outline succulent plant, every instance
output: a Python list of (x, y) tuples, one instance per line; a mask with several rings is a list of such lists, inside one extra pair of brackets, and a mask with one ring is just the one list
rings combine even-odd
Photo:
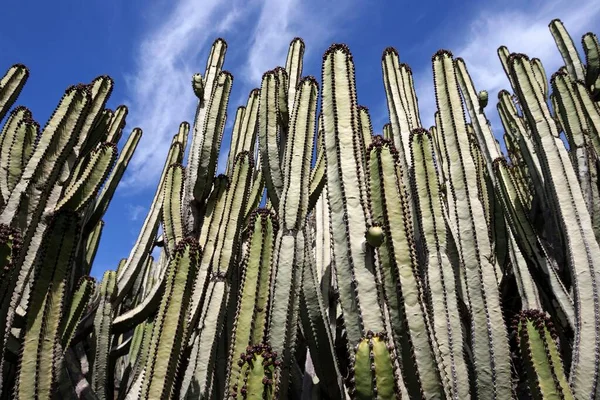
[(358, 102), (354, 59), (347, 45), (333, 44), (323, 55), (321, 80), (303, 74), (305, 43), (299, 38), (292, 39), (285, 64), (264, 73), (260, 87), (250, 91), (246, 105), (237, 107), (224, 174), (216, 175), (234, 75), (224, 70), (227, 43), (222, 39), (214, 41), (204, 73), (193, 74), (191, 91), (199, 101), (193, 125), (182, 121), (173, 139), (148, 213), (131, 252), (97, 284), (89, 277), (104, 229), (103, 218), (143, 132), (135, 127), (118, 155), (117, 147), (126, 124), (127, 107), (105, 108), (114, 84), (106, 75), (68, 89), (42, 130), (27, 107), (12, 107), (30, 72), (23, 65), (14, 65), (0, 81), (0, 119), (7, 116), (0, 138), (0, 398), (169, 399), (509, 399), (600, 398), (600, 299), (597, 288), (600, 277), (600, 202), (598, 158), (600, 151), (600, 71), (598, 38), (590, 32), (582, 37), (585, 65), (561, 21), (553, 20), (549, 26), (565, 64), (548, 80), (542, 61), (499, 47), (498, 57), (512, 87), (499, 93), (497, 105), (506, 151), (504, 155), (486, 113), (490, 99), (487, 90), (477, 90), (464, 60), (443, 49), (432, 56), (436, 109), (433, 127), (423, 128), (411, 70), (392, 47), (383, 50), (381, 65), (390, 121), (376, 135), (368, 109)]

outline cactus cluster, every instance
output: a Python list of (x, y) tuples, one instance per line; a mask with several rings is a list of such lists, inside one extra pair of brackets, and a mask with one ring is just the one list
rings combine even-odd
[(334, 44), (323, 55), (321, 81), (302, 74), (305, 44), (298, 37), (291, 42), (285, 66), (264, 73), (260, 87), (251, 91), (246, 105), (237, 108), (225, 172), (216, 176), (233, 76), (223, 69), (227, 45), (221, 38), (214, 41), (204, 74), (192, 76), (192, 89), (199, 102), (193, 126), (183, 121), (173, 138), (154, 198), (131, 253), (96, 284), (89, 276), (104, 224), (102, 218), (142, 134), (135, 127), (118, 155), (117, 148), (125, 123), (127, 108), (105, 109), (113, 84), (107, 76), (67, 90), (43, 130), (24, 106), (11, 109), (29, 74), (23, 65), (13, 65), (0, 82), (0, 119), (8, 115), (0, 137), (0, 390), (1, 399), (483, 399), (600, 399), (600, 179), (600, 46), (594, 33), (583, 35), (584, 63), (559, 19), (549, 25), (565, 64), (548, 81), (541, 61), (499, 47), (498, 56), (512, 87), (499, 93), (497, 104), (507, 151), (505, 156), (486, 116), (488, 92), (476, 89), (463, 60), (442, 49), (431, 57), (437, 108), (434, 127), (422, 127), (412, 73), (393, 47), (384, 50), (381, 62), (390, 121), (375, 135), (368, 109), (358, 103), (353, 56), (346, 45)]

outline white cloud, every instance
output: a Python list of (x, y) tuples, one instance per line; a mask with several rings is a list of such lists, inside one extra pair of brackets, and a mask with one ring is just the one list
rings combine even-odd
[[(195, 72), (203, 73), (210, 46), (216, 37), (224, 36), (229, 45), (225, 66), (234, 76), (234, 91), (243, 90), (237, 95), (231, 95), (230, 111), (245, 102), (249, 89), (260, 86), (262, 72), (284, 64), (289, 43), (296, 36), (302, 36), (309, 44), (305, 55), (305, 59), (331, 36), (341, 20), (349, 15), (348, 8), (358, 0), (337, 1), (329, 5), (320, 4), (317, 0), (306, 1), (292, 0), (237, 0), (230, 2), (207, 0), (200, 5), (195, 0), (181, 0), (174, 3), (174, 10), (163, 19), (164, 23), (151, 31), (139, 46), (136, 71), (128, 80), (130, 114), (128, 118), (128, 126), (140, 126), (145, 132), (131, 163), (124, 186), (138, 189), (154, 186), (162, 169), (168, 146), (181, 121), (193, 122), (196, 100), (190, 88), (191, 75)], [(225, 133), (222, 149), (227, 150), (229, 137), (229, 129)], [(228, 117), (228, 124), (233, 120), (234, 113)]]
[[(466, 24), (469, 28), (464, 31), (457, 31), (456, 45), (451, 50), (455, 57), (463, 57), (477, 90), (488, 90), (490, 99), (486, 114), (490, 120), (496, 136), (501, 138), (503, 131), (495, 108), (498, 91), (502, 89), (511, 90), (496, 51), (503, 44), (512, 52), (524, 53), (530, 56), (540, 58), (549, 77), (564, 64), (548, 27), (549, 22), (555, 18), (560, 18), (578, 47), (582, 34), (594, 28), (600, 16), (600, 2), (591, 0), (579, 1), (577, 5), (572, 2), (554, 0), (519, 9), (513, 4), (492, 6), (480, 11), (472, 21)], [(427, 127), (433, 124), (433, 116), (436, 109), (431, 68), (420, 72), (416, 78), (416, 87), (423, 124)]]
[(305, 60), (313, 55), (315, 51), (320, 52), (323, 44), (328, 43), (333, 34), (342, 28), (344, 21), (353, 16), (351, 10), (358, 0), (348, 0), (328, 2), (313, 0), (308, 1), (292, 0), (264, 0), (260, 15), (255, 27), (245, 73), (245, 78), (258, 85), (264, 72), (278, 66), (285, 66), (286, 57), (290, 41), (295, 37), (302, 37), (306, 43)]
[(140, 219), (140, 217), (145, 216), (145, 214), (144, 214), (147, 210), (146, 208), (140, 205), (135, 205), (129, 204), (127, 205), (128, 215), (128, 219), (132, 221), (136, 221)]
[(193, 0), (182, 0), (175, 3), (174, 10), (162, 19), (164, 23), (148, 33), (139, 46), (136, 58), (136, 70), (127, 80), (129, 113), (128, 126), (139, 126), (144, 130), (144, 135), (131, 162), (124, 186), (142, 188), (154, 186), (162, 168), (172, 136), (177, 133), (178, 126), (183, 121), (192, 122), (197, 101), (191, 89), (190, 81), (193, 73), (197, 71), (203, 73), (209, 48), (215, 38), (232, 28), (243, 14), (244, 7), (241, 1), (236, 0), (227, 4), (218, 0), (206, 0), (200, 4)]

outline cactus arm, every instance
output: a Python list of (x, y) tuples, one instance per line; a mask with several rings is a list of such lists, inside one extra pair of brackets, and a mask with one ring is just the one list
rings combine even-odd
[(585, 78), (584, 68), (576, 48), (572, 39), (566, 30), (562, 21), (558, 19), (555, 19), (550, 22), (549, 27), (551, 33), (554, 39), (560, 53), (565, 63), (566, 68), (570, 76), (574, 80), (584, 80)]
[(93, 391), (89, 382), (82, 371), (76, 358), (73, 352), (69, 350), (65, 355), (65, 363), (72, 386), (78, 399), (87, 400), (100, 400)]
[(65, 93), (60, 103), (41, 134), (35, 149), (24, 170), (20, 180), (15, 187), (7, 201), (0, 215), (0, 223), (10, 224), (16, 218), (23, 200), (23, 194), (27, 192), (28, 204), (28, 212), (27, 221), (29, 225), (28, 234), (24, 236), (25, 245), (28, 245), (30, 234), (38, 217), (39, 218), (50, 192), (39, 188), (44, 187), (52, 187), (59, 177), (60, 169), (68, 154), (75, 144), (79, 127), (86, 114), (90, 99), (90, 95), (87, 87), (70, 87)]
[(297, 328), (296, 323), (291, 317), (297, 300), (293, 294), (295, 293), (294, 284), (298, 268), (302, 262), (304, 250), (304, 237), (301, 231), (293, 235), (282, 235), (284, 228), (280, 227), (276, 240), (274, 249), (273, 264), (276, 268), (273, 278), (273, 298), (268, 309), (270, 315), (268, 329), (267, 342), (273, 347), (273, 351), (277, 353), (281, 364), (277, 371), (275, 385), (275, 392), (285, 399), (288, 395), (292, 343), (291, 344), (292, 331)]
[[(91, 150), (106, 137), (106, 130), (103, 125), (99, 135), (91, 135), (97, 124), (104, 115), (104, 108), (112, 92), (114, 85), (113, 80), (107, 75), (96, 77), (88, 86), (91, 100), (87, 113), (83, 122), (75, 145), (72, 152), (69, 156), (69, 160), (74, 163), (80, 156), (86, 154), (81, 151), (87, 149)], [(63, 172), (66, 179), (70, 173), (69, 167), (66, 165)]]
[(332, 399), (342, 399), (343, 387), (342, 378), (335, 350), (334, 339), (320, 286), (319, 276), (310, 244), (313, 237), (309, 236), (305, 248), (304, 261), (302, 269), (302, 275), (300, 297), (300, 320), (304, 329), (304, 335), (308, 343), (311, 357), (314, 361), (315, 372), (328, 396)]
[[(242, 122), (241, 131), (243, 134), (240, 138), (240, 146), (236, 148), (234, 153), (229, 153), (234, 157), (242, 151), (247, 151), (254, 155), (254, 148), (256, 141), (256, 129), (258, 118), (258, 113), (260, 94), (260, 89), (253, 89), (250, 93), (248, 101)], [(234, 158), (232, 162), (233, 165)]]
[[(383, 242), (377, 249), (378, 257), (383, 283), (383, 300), (388, 308), (395, 347), (401, 351), (406, 386), (412, 397), (437, 398), (443, 397), (441, 381), (434, 357), (429, 324), (427, 318), (412, 234), (412, 222), (408, 213), (407, 199), (402, 179), (397, 174), (398, 159), (391, 144), (380, 138), (376, 138), (370, 148), (368, 159), (370, 183), (370, 207), (373, 223), (380, 225), (383, 232)], [(377, 227), (372, 225), (369, 232)], [(370, 242), (371, 247), (378, 245)]]
[(21, 354), (19, 362), (19, 369), (15, 392), (15, 399), (50, 398), (59, 372), (57, 368), (60, 364), (60, 330), (69, 274), (77, 243), (78, 219), (73, 213), (61, 213), (55, 217), (51, 224), (37, 261), (32, 294), (29, 299), (27, 319)]
[[(18, 127), (22, 127), (26, 120), (31, 120), (31, 111), (24, 107), (17, 107), (10, 113), (9, 117), (2, 130), (0, 138), (0, 196), (5, 200), (9, 198), (11, 192), (14, 188), (15, 184), (14, 182), (15, 174), (11, 173), (11, 166), (19, 167), (19, 170), (23, 168), (20, 164), (22, 154), (27, 136), (22, 135), (28, 131), (19, 130)], [(20, 178), (22, 171), (19, 171), (19, 175), (16, 179)], [(3, 204), (0, 200), (0, 208)], [(37, 131), (35, 136), (37, 137)]]
[(310, 183), (308, 204), (307, 208), (309, 213), (314, 209), (324, 190), (326, 184), (325, 159), (324, 151), (318, 152), (316, 163), (314, 167), (311, 171), (310, 178)]
[(270, 315), (268, 334), (268, 340), (274, 351), (279, 355), (281, 363), (276, 368), (274, 383), (276, 396), (288, 397), (290, 366), (295, 348), (298, 316), (298, 298), (297, 291), (304, 255), (304, 236), (302, 231), (308, 211), (310, 168), (313, 147), (316, 116), (318, 85), (314, 77), (305, 77), (298, 83), (290, 119), (291, 135), (287, 138), (283, 168), (284, 184), (279, 205), (279, 213), (282, 227), (278, 232), (274, 251), (273, 296), (269, 311)]
[(463, 329), (458, 306), (457, 288), (453, 268), (447, 253), (447, 238), (450, 233), (446, 228), (434, 159), (432, 135), (422, 130), (413, 130), (410, 143), (413, 163), (412, 188), (416, 201), (418, 220), (423, 237), (427, 266), (425, 276), (428, 282), (431, 321), (442, 361), (443, 372), (446, 378), (443, 383), (448, 384), (452, 399), (470, 398), (467, 368), (463, 355)]
[(184, 184), (183, 179), (185, 171), (184, 167), (179, 164), (172, 164), (167, 171), (164, 188), (165, 192), (163, 196), (162, 218), (165, 238), (165, 249), (169, 255), (174, 249), (176, 245), (184, 236), (184, 230), (182, 218), (182, 199)]
[[(205, 216), (205, 221), (201, 230), (199, 242), (203, 250), (203, 255), (194, 286), (191, 303), (190, 321), (190, 325), (195, 326), (195, 322), (199, 317), (210, 276), (211, 260), (216, 248), (219, 244), (220, 237), (219, 232), (223, 223), (226, 202), (229, 190), (236, 181), (229, 183), (229, 179), (224, 175), (219, 175), (215, 180), (213, 191), (207, 201)], [(235, 163), (234, 166), (235, 172), (239, 174), (239, 167), (235, 169)], [(234, 174), (233, 179), (239, 177)]]
[(294, 110), (296, 98), (296, 93), (297, 87), (301, 79), (303, 67), (303, 60), (305, 48), (305, 45), (302, 39), (297, 37), (292, 40), (289, 46), (285, 69), (288, 79), (288, 84), (286, 89), (288, 102), (287, 107), (288, 110)]
[(543, 94), (544, 98), (548, 98), (549, 94), (550, 94), (549, 90), (548, 79), (544, 68), (541, 60), (537, 58), (532, 58), (532, 66), (534, 70), (534, 75), (540, 86)]
[(218, 76), (215, 84), (213, 96), (210, 98), (202, 132), (203, 138), (202, 145), (199, 152), (198, 169), (195, 182), (189, 183), (194, 185), (193, 194), (195, 201), (202, 202), (208, 194), (210, 189), (210, 183), (213, 179), (217, 164), (223, 130), (225, 125), (227, 107), (231, 90), (233, 80), (233, 76), (229, 73), (225, 71), (221, 71)]
[(196, 326), (197, 335), (191, 350), (192, 354), (183, 377), (183, 383), (179, 399), (213, 399), (214, 381), (213, 376), (216, 362), (215, 360), (219, 338), (223, 329), (225, 313), (225, 308), (228, 298), (228, 290), (227, 283), (220, 277), (215, 274), (209, 280), (206, 292), (207, 298), (200, 317)]
[(533, 85), (532, 69), (529, 60), (523, 55), (512, 56), (511, 72), (518, 86), (518, 91), (524, 110), (531, 125), (538, 148), (542, 150), (541, 159), (545, 178), (559, 217), (567, 250), (567, 258), (572, 277), (576, 320), (570, 381), (575, 395), (582, 398), (599, 395), (600, 386), (598, 380), (600, 366), (596, 361), (600, 356), (600, 300), (596, 286), (600, 276), (595, 264), (600, 258), (600, 249), (591, 228), (591, 222), (575, 172), (571, 167), (566, 150), (559, 137), (559, 133), (552, 119), (547, 104), (541, 101), (541, 92), (538, 85)]
[[(277, 226), (274, 220), (274, 214), (265, 209), (259, 209), (253, 213), (249, 226), (250, 233), (249, 246), (242, 265), (239, 295), (234, 326), (231, 336), (231, 342), (228, 359), (226, 393), (234, 391), (233, 385), (237, 384), (241, 369), (235, 361), (239, 355), (245, 351), (247, 346), (261, 343), (266, 327), (265, 314), (268, 296), (270, 291), (271, 259), (274, 237)], [(258, 342), (252, 339), (258, 337)]]
[(539, 195), (544, 199), (546, 195), (543, 190), (544, 186), (544, 177), (542, 171), (538, 154), (531, 137), (530, 133), (527, 128), (525, 119), (519, 115), (516, 107), (509, 93), (502, 89), (498, 94), (499, 103), (497, 107), (506, 118), (507, 125), (504, 126), (506, 132), (515, 136), (521, 152), (527, 164), (530, 175), (534, 182), (534, 186)]
[(577, 95), (573, 89), (573, 82), (567, 75), (559, 74), (554, 74), (551, 79), (551, 83), (553, 90), (553, 94), (556, 104), (555, 113), (560, 116), (561, 124), (569, 143), (569, 151), (571, 159), (590, 215), (594, 220), (593, 185), (597, 183), (591, 181), (591, 170), (594, 166), (590, 164), (590, 152), (589, 140), (586, 140), (588, 125)]
[(513, 77), (509, 74), (510, 68), (508, 60), (510, 55), (510, 51), (509, 50), (506, 46), (502, 45), (497, 50), (497, 54), (510, 84), (513, 89), (513, 91), (515, 87), (513, 79)]
[(107, 142), (99, 146), (97, 150), (92, 151), (89, 161), (82, 173), (81, 177), (64, 189), (62, 197), (54, 209), (59, 210), (63, 208), (72, 210), (78, 212), (85, 208), (94, 197), (110, 172), (111, 169), (116, 159), (117, 151), (116, 145)]
[(136, 326), (141, 323), (155, 313), (159, 306), (165, 290), (166, 280), (164, 270), (161, 275), (150, 291), (138, 305), (132, 309), (116, 317), (112, 323), (112, 331), (115, 333), (123, 333)]
[(64, 353), (68, 350), (76, 329), (86, 309), (95, 288), (95, 284), (93, 279), (87, 276), (83, 276), (80, 280), (79, 284), (72, 297), (66, 318), (64, 318), (60, 330), (61, 346)]
[(509, 238), (507, 248), (508, 246), (508, 253), (520, 298), (521, 298), (522, 308), (543, 310), (538, 290), (528, 269), (527, 262), (517, 245), (513, 234), (509, 227), (508, 234)]
[(86, 220), (86, 230), (95, 227), (108, 208), (119, 183), (124, 174), (142, 136), (142, 130), (138, 128), (134, 128), (121, 151), (117, 160), (99, 195), (93, 200), (93, 204), (90, 208), (89, 215)]
[(253, 210), (257, 208), (260, 204), (264, 191), (264, 182), (262, 169), (259, 169), (254, 177), (251, 189), (249, 195), (245, 213), (244, 221), (248, 221), (249, 218)]
[(482, 107), (478, 106), (478, 98), (476, 90), (463, 59), (457, 58), (455, 61), (458, 81), (462, 93), (465, 100), (465, 104), (471, 119), (472, 125), (476, 135), (480, 150), (483, 155), (485, 161), (485, 165), (490, 177), (494, 177), (493, 172), (492, 161), (500, 156), (500, 150), (491, 129)]
[(563, 312), (572, 328), (575, 329), (575, 312), (572, 299), (548, 256), (544, 246), (536, 234), (533, 226), (527, 215), (527, 212), (518, 194), (514, 179), (509, 173), (507, 164), (504, 159), (498, 159), (494, 161), (495, 172), (497, 179), (497, 192), (502, 202), (505, 212), (505, 216), (516, 240), (520, 251), (526, 255), (528, 259), (533, 261), (543, 274), (548, 283), (552, 294), (557, 300)]
[(278, 108), (277, 98), (280, 85), (274, 71), (269, 71), (263, 75), (260, 93), (258, 116), (258, 139), (260, 151), (260, 157), (268, 196), (275, 209), (279, 208), (279, 198), (283, 189), (283, 177), (280, 165), (280, 158), (278, 150), (276, 138), (277, 132)]
[(399, 62), (399, 56), (396, 49), (389, 47), (384, 50), (382, 58), (382, 66), (384, 78), (384, 82), (393, 136), (393, 143), (399, 154), (400, 164), (403, 171), (408, 171), (408, 166), (411, 165), (409, 143), (409, 136), (412, 129), (417, 128), (420, 123), (418, 119), (418, 110), (413, 108), (413, 96), (411, 92), (414, 90), (408, 77), (411, 73), (407, 65)]
[(117, 271), (109, 270), (104, 273), (99, 291), (100, 301), (94, 320), (94, 358), (91, 383), (92, 389), (101, 400), (110, 398), (112, 383), (109, 378), (110, 374), (109, 356), (112, 343), (112, 337), (111, 326), (114, 315), (114, 308), (112, 302), (117, 290)]
[[(112, 118), (111, 118), (109, 126), (107, 130), (105, 141), (115, 144), (119, 142), (126, 124), (125, 120), (128, 114), (128, 109), (125, 105), (121, 105), (116, 108)], [(189, 124), (188, 127), (189, 130)]]
[[(89, 132), (88, 137), (84, 145), (80, 148), (78, 152), (71, 157), (71, 160), (75, 160), (75, 156), (80, 157), (86, 157), (98, 144), (103, 142), (107, 135), (107, 132), (110, 127), (111, 120), (114, 116), (113, 110), (108, 109), (104, 109), (99, 116), (97, 121), (93, 127)], [(72, 171), (71, 171), (68, 179), (73, 179), (73, 177), (79, 176)]]
[[(197, 75), (194, 76), (194, 81), (201, 80), (201, 88), (195, 92), (202, 95), (198, 97), (198, 105), (194, 122), (193, 127), (192, 139), (190, 145), (188, 162), (186, 171), (184, 204), (188, 204), (193, 198), (201, 162), (200, 153), (205, 144), (204, 130), (207, 118), (209, 104), (214, 95), (216, 88), (216, 82), (221, 73), (227, 48), (226, 42), (222, 39), (218, 37), (212, 45), (211, 52), (206, 65), (206, 71), (204, 77)], [(189, 213), (186, 217), (186, 225), (189, 227), (192, 223), (193, 214)]]
[(379, 335), (375, 335), (369, 331), (366, 337), (357, 344), (355, 349), (356, 355), (354, 363), (351, 366), (355, 381), (354, 385), (350, 389), (350, 393), (356, 400), (367, 400), (375, 398), (380, 399), (401, 399), (403, 398), (395, 383), (392, 355), (387, 344), (385, 336)]
[(0, 122), (4, 117), (10, 108), (16, 100), (27, 80), (29, 76), (29, 70), (23, 64), (16, 64), (9, 68), (9, 69), (5, 75), (0, 80)]
[(131, 371), (130, 375), (131, 379), (125, 390), (129, 395), (138, 394), (133, 398), (138, 399), (141, 393), (141, 384), (142, 384), (145, 372), (145, 367), (149, 352), (151, 343), (154, 324), (154, 319), (153, 317), (138, 326), (140, 330), (139, 346), (134, 342), (130, 348), (130, 361)]
[[(238, 151), (243, 145), (242, 143), (244, 139), (243, 137), (242, 126), (245, 114), (247, 110), (247, 106), (239, 106), (236, 111), (232, 132), (231, 139), (231, 143), (228, 155), (226, 167), (225, 171), (225, 175), (231, 176), (231, 173), (235, 159), (235, 155), (240, 151)], [(253, 99), (252, 93), (251, 93), (248, 100), (248, 104), (252, 98)]]
[(591, 139), (591, 142), (596, 154), (600, 154), (600, 110), (596, 104), (593, 101), (590, 93), (580, 81), (574, 81), (574, 87), (577, 92), (579, 101), (583, 112), (585, 114), (589, 129), (589, 135)]
[(284, 166), (284, 187), (281, 195), (279, 213), (284, 231), (291, 230), (298, 231), (303, 225), (308, 212), (308, 191), (310, 183), (310, 164), (313, 150), (314, 130), (316, 119), (316, 112), (318, 89), (318, 85), (314, 77), (304, 77), (298, 85), (297, 97), (291, 119), (292, 130), (290, 139), (287, 148), (287, 154)]
[(358, 106), (359, 111), (360, 125), (364, 144), (366, 150), (372, 142), (373, 134), (373, 130), (368, 108), (364, 106)]
[(355, 143), (354, 136), (358, 134), (358, 114), (355, 94), (354, 67), (349, 49), (342, 45), (334, 45), (329, 48), (324, 57), (322, 72), (322, 112), (323, 118), (328, 200), (334, 259), (342, 309), (348, 337), (348, 350), (351, 355), (354, 351), (354, 346), (362, 340), (363, 333), (369, 330), (376, 332), (383, 331), (383, 318), (378, 302), (377, 289), (372, 269), (372, 259), (368, 258), (363, 246), (365, 241), (364, 237), (367, 227), (368, 210), (361, 193), (361, 187), (364, 177), (360, 175), (362, 159), (356, 157)]
[[(278, 131), (278, 142), (279, 156), (283, 163), (289, 162), (283, 158), (288, 154), (287, 149), (288, 138), (289, 132), (290, 118), (293, 108), (288, 108), (288, 87), (289, 81), (287, 73), (282, 67), (278, 67), (273, 70), (276, 76), (278, 86), (277, 95)], [(298, 82), (296, 86), (300, 83)]]
[[(3, 302), (7, 296), (11, 294), (7, 289), (18, 266), (15, 262), (15, 260), (21, 249), (21, 236), (18, 231), (8, 226), (0, 224), (0, 301)], [(4, 333), (1, 330), (0, 334)], [(0, 335), (1, 338), (4, 335)]]
[(146, 399), (156, 396), (163, 398), (170, 398), (174, 389), (175, 378), (181, 358), (181, 351), (186, 340), (188, 327), (186, 321), (189, 302), (200, 255), (200, 250), (194, 239), (188, 238), (180, 241), (174, 251), (168, 266), (165, 293), (162, 297), (157, 317), (154, 324), (150, 350), (146, 361), (144, 378), (142, 386), (141, 398)]
[(118, 277), (118, 293), (115, 301), (120, 302), (131, 288), (140, 269), (143, 265), (148, 254), (153, 244), (158, 228), (161, 212), (163, 200), (163, 190), (168, 168), (171, 164), (178, 162), (183, 152), (180, 142), (174, 140), (172, 144), (161, 176), (150, 208), (135, 244), (130, 253), (126, 263)]
[(565, 375), (560, 355), (556, 343), (556, 334), (553, 330), (550, 320), (542, 312), (533, 309), (522, 311), (516, 318), (514, 323), (519, 347), (529, 383), (529, 388), (534, 399), (547, 400), (555, 399), (574, 400), (574, 397)]
[(318, 89), (318, 85), (315, 78), (310, 76), (301, 79), (296, 88), (294, 105), (290, 120), (290, 135), (287, 139), (283, 168), (284, 184), (279, 203), (279, 212), (281, 227), (277, 234), (273, 263), (272, 300), (269, 307), (270, 318), (268, 322), (268, 342), (279, 357), (280, 365), (276, 366), (274, 384), (276, 397), (286, 398), (288, 396), (290, 368), (295, 347), (298, 318), (298, 289), (304, 255), (304, 244), (305, 240), (303, 232), (308, 211), (310, 168), (314, 138)]
[(456, 241), (461, 262), (464, 267), (467, 287), (468, 302), (472, 315), (472, 344), (475, 361), (475, 369), (478, 397), (492, 399), (507, 399), (511, 397), (509, 349), (507, 343), (507, 334), (500, 305), (500, 297), (494, 272), (496, 267), (495, 263), (483, 256), (492, 254), (485, 219), (483, 206), (479, 200), (477, 187), (466, 186), (476, 179), (475, 165), (470, 155), (465, 118), (461, 102), (454, 64), (451, 53), (439, 50), (433, 57), (433, 64), (436, 99), (441, 123), (438, 127), (445, 143), (446, 158), (448, 162), (448, 174), (451, 184), (448, 209), (451, 216), (451, 223), (456, 226)]
[(587, 33), (582, 36), (582, 44), (586, 60), (585, 83), (586, 86), (594, 96), (597, 96), (600, 91), (600, 44), (596, 35), (590, 32)]

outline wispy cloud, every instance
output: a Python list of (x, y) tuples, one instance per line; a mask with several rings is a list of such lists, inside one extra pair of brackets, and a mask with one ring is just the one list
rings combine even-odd
[[(525, 8), (518, 9), (509, 4), (503, 5), (498, 4), (490, 6), (486, 2), (486, 8), (475, 14), (475, 18), (465, 26), (469, 27), (464, 31), (456, 31), (456, 45), (451, 50), (456, 57), (462, 57), (465, 61), (470, 74), (478, 90), (489, 90), (490, 102), (486, 113), (491, 122), (496, 136), (501, 137), (502, 129), (495, 107), (498, 90), (511, 89), (496, 52), (501, 45), (507, 46), (509, 51), (523, 53), (541, 60), (549, 76), (564, 64), (548, 27), (549, 22), (555, 18), (560, 18), (578, 46), (582, 35), (587, 31), (591, 30), (600, 17), (600, 2), (591, 0), (579, 1), (576, 6), (570, 2), (554, 0), (545, 2), (538, 2)], [(433, 122), (433, 116), (436, 109), (431, 68), (417, 74), (416, 87), (423, 124), (430, 126)]]
[(305, 58), (311, 58), (316, 51), (322, 51), (321, 47), (330, 40), (333, 35), (343, 29), (343, 22), (354, 16), (351, 10), (355, 8), (357, 0), (326, 2), (314, 0), (309, 1), (291, 0), (265, 0), (258, 20), (253, 33), (251, 46), (248, 56), (247, 66), (245, 71), (246, 79), (260, 83), (261, 76), (267, 70), (272, 69), (278, 65), (285, 65), (286, 57), (290, 41), (295, 37), (302, 37), (307, 45)]
[(146, 209), (146, 208), (140, 205), (137, 205), (127, 204), (127, 207), (128, 217), (130, 221), (137, 221), (139, 220), (141, 216), (145, 215)]
[(218, 0), (204, 0), (201, 5), (195, 0), (182, 0), (175, 3), (173, 10), (162, 19), (163, 23), (146, 34), (138, 47), (135, 71), (127, 78), (128, 102), (130, 110), (128, 125), (142, 127), (144, 135), (132, 160), (125, 186), (140, 188), (154, 185), (163, 165), (169, 143), (181, 121), (190, 121), (194, 115), (194, 108), (197, 101), (191, 92), (190, 81), (192, 74), (197, 71), (204, 73), (205, 57), (208, 49), (214, 39), (231, 29), (242, 16), (245, 5), (238, 1), (224, 3)]
[[(195, 0), (181, 0), (175, 3), (174, 10), (164, 18), (165, 23), (148, 32), (139, 46), (136, 69), (128, 80), (130, 112), (127, 125), (143, 127), (144, 135), (129, 168), (128, 179), (123, 184), (130, 188), (144, 188), (155, 184), (162, 167), (170, 141), (181, 121), (193, 122), (196, 100), (191, 91), (190, 82), (191, 75), (197, 71), (203, 73), (209, 48), (216, 37), (224, 35), (229, 44), (225, 68), (234, 73), (234, 91), (230, 102), (230, 120), (235, 114), (231, 110), (245, 102), (249, 90), (260, 85), (262, 72), (284, 64), (289, 43), (296, 36), (301, 36), (310, 43), (305, 56), (310, 56), (312, 50), (322, 45), (349, 14), (348, 7), (359, 0), (337, 1), (329, 5), (322, 5), (316, 0), (305, 1), (295, 0), (257, 0), (225, 2), (217, 0), (205, 0), (200, 7)], [(222, 150), (227, 148), (230, 133), (226, 131)], [(223, 158), (219, 164), (221, 170), (224, 166)]]

